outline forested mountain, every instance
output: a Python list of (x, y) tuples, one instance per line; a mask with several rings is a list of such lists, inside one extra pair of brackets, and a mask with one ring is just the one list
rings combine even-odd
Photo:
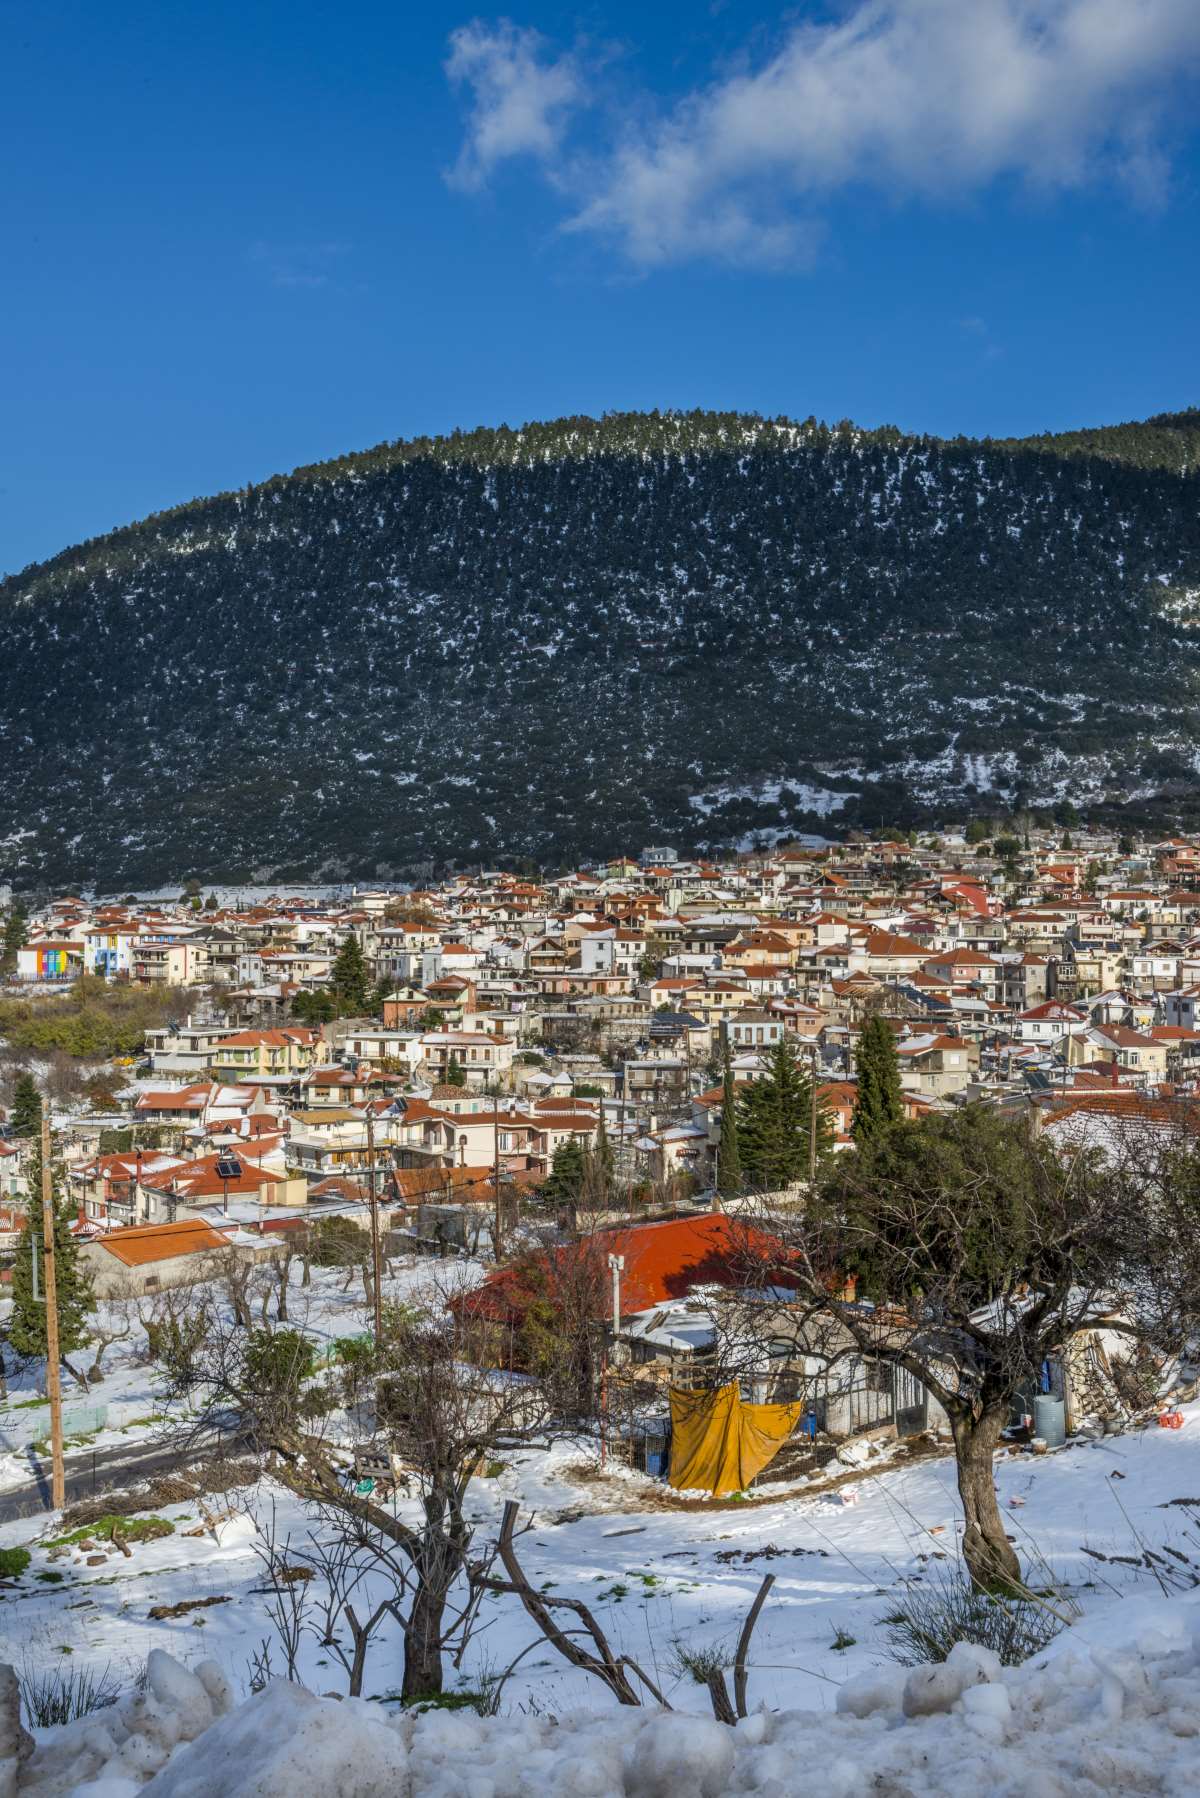
[(185, 876), (385, 875), (428, 861), (471, 864), (527, 857), (550, 863), (662, 841), (694, 846), (768, 833), (961, 816), (972, 810), (1063, 802), (1188, 816), (1200, 761), (1200, 411), (1018, 443), (936, 439), (728, 414), (619, 415), (389, 444), (171, 511), (77, 547), (0, 584), (0, 878), (136, 883)]

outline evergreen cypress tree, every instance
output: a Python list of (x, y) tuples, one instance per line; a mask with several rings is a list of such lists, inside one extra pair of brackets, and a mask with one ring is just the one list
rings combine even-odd
[(15, 1079), (13, 1102), (9, 1117), (12, 1134), (16, 1138), (36, 1137), (40, 1131), (42, 1112), (42, 1101), (36, 1082), (30, 1074), (22, 1073)]
[(562, 1141), (554, 1152), (551, 1173), (540, 1189), (540, 1196), (545, 1201), (557, 1204), (573, 1204), (578, 1201), (582, 1189), (585, 1173), (584, 1153), (578, 1138), (573, 1136)]
[[(12, 1277), (12, 1311), (9, 1326), (9, 1340), (16, 1354), (30, 1358), (46, 1356), (46, 1307), (44, 1301), (42, 1207), (41, 1198), (42, 1160), (40, 1138), (31, 1163), (28, 1181), (27, 1224), (18, 1247)], [(87, 1314), (94, 1309), (91, 1273), (79, 1262), (78, 1243), (70, 1228), (74, 1214), (66, 1187), (65, 1172), (52, 1140), (51, 1167), (55, 1266), (60, 1355), (65, 1357), (88, 1342)], [(38, 1299), (34, 1298), (33, 1265), (36, 1258)]]
[(330, 988), (340, 1016), (359, 1015), (367, 1011), (370, 989), (370, 982), (361, 946), (356, 936), (350, 933), (344, 941), (331, 970)]
[(6, 919), (0, 951), (0, 966), (7, 972), (16, 970), (18, 950), (25, 945), (27, 938), (26, 912), (19, 903), (14, 903)]
[(850, 1132), (858, 1144), (878, 1138), (904, 1118), (904, 1109), (894, 1034), (886, 1019), (872, 1015), (864, 1024), (856, 1046), (855, 1059), (858, 1081)]
[[(765, 1190), (777, 1190), (797, 1183), (808, 1175), (812, 1093), (812, 1080), (785, 1039), (771, 1049), (766, 1074), (739, 1094), (736, 1110), (740, 1161), (746, 1178)], [(826, 1108), (818, 1101), (817, 1120), (817, 1158), (827, 1150), (832, 1133)]]
[(723, 1061), (722, 1102), (718, 1156), (717, 1187), (722, 1196), (734, 1196), (742, 1190), (743, 1180), (738, 1136), (737, 1105), (731, 1058), (726, 1044)]
[(446, 1084), (458, 1088), (464, 1088), (466, 1083), (464, 1072), (455, 1055), (451, 1055), (446, 1071)]

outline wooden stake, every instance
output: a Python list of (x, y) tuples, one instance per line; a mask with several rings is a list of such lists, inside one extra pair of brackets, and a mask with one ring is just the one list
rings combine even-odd
[(47, 1362), (47, 1392), (50, 1410), (52, 1463), (52, 1507), (61, 1511), (65, 1502), (65, 1483), (58, 1320), (54, 1242), (55, 1222), (52, 1189), (50, 1132), (48, 1102), (43, 1101), (41, 1125), (43, 1264), (46, 1314)]

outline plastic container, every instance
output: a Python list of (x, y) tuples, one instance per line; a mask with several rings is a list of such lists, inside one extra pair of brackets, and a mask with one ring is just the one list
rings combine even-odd
[(1065, 1405), (1062, 1399), (1047, 1393), (1040, 1393), (1034, 1396), (1034, 1433), (1052, 1449), (1062, 1446), (1066, 1440)]

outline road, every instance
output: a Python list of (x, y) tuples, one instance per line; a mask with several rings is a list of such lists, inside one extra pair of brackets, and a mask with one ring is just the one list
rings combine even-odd
[[(206, 1458), (206, 1449), (193, 1440), (184, 1447), (153, 1442), (138, 1449), (123, 1445), (107, 1450), (86, 1450), (81, 1454), (67, 1455), (65, 1463), (65, 1497), (68, 1505), (103, 1491), (122, 1488)], [(37, 1515), (51, 1510), (51, 1467), (30, 1450), (29, 1460), (35, 1476), (24, 1484), (0, 1492), (0, 1524)], [(214, 1452), (229, 1454), (246, 1445), (246, 1438), (239, 1432), (214, 1440)]]

